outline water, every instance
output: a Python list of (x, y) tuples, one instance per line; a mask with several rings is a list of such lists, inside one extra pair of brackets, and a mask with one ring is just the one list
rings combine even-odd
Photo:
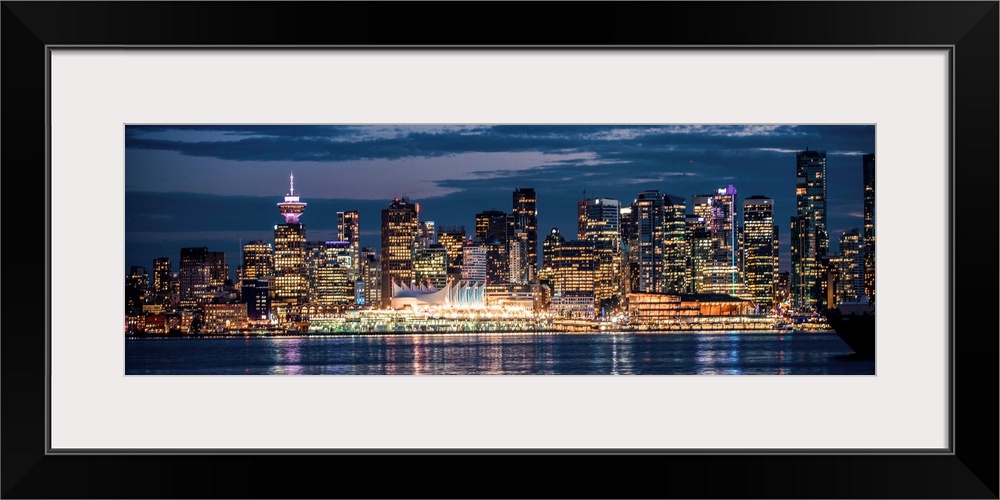
[(385, 374), (530, 375), (547, 374), (579, 375), (758, 374), (807, 375), (874, 375), (875, 360), (858, 359), (841, 340), (831, 333), (742, 333), (604, 334), (502, 334), (390, 335), (291, 337), (129, 339), (125, 341), (125, 374), (183, 374), (187, 375), (280, 374), (374, 375)]

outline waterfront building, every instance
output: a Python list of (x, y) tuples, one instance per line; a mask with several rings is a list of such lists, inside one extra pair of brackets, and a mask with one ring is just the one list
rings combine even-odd
[(486, 273), (486, 282), (492, 284), (509, 283), (509, 262), (507, 252), (506, 244), (494, 234), (488, 234), (485, 245), (486, 249), (487, 262)]
[(507, 238), (507, 229), (508, 217), (506, 213), (498, 210), (488, 210), (476, 214), (475, 218), (476, 224), (476, 231), (475, 236), (479, 238), (483, 241), (487, 241), (488, 235), (495, 235), (500, 242), (505, 242)]
[(534, 188), (518, 188), (513, 192), (512, 215), (514, 219), (514, 234), (523, 234), (525, 250), (526, 275), (525, 282), (535, 282), (537, 278), (538, 266), (538, 247), (537, 198)]
[(777, 262), (776, 258), (773, 210), (773, 199), (763, 196), (750, 196), (743, 201), (744, 225), (743, 238), (744, 270), (745, 282), (753, 301), (763, 309), (770, 309), (774, 296), (774, 285)]
[(383, 307), (390, 307), (393, 283), (401, 283), (407, 285), (411, 285), (413, 281), (413, 254), (416, 244), (416, 237), (418, 229), (418, 206), (405, 197), (394, 199), (388, 208), (382, 210), (381, 228), (382, 234), (382, 250), (381, 255), (382, 275), (381, 298)]
[(829, 248), (827, 225), (826, 152), (805, 150), (796, 154), (796, 214), (791, 219), (791, 288), (794, 305), (799, 308), (816, 309), (821, 296), (816, 294), (821, 290), (816, 285), (824, 276), (820, 261), (827, 255)]
[(444, 288), (447, 282), (447, 250), (442, 244), (432, 244), (428, 247), (415, 250), (413, 259), (414, 281), (417, 285), (432, 286), (439, 289)]
[(338, 241), (344, 241), (349, 242), (349, 252), (351, 259), (351, 264), (349, 268), (352, 279), (357, 279), (360, 275), (360, 229), (359, 212), (355, 210), (349, 211), (337, 212), (337, 226), (338, 230), (337, 237)]
[(469, 241), (463, 248), (463, 258), (461, 279), (465, 281), (474, 282), (485, 282), (487, 279), (487, 247), (480, 242)]
[(223, 333), (246, 328), (248, 317), (247, 303), (210, 303), (203, 306), (204, 312), (204, 319), (199, 333)]
[(664, 321), (705, 317), (732, 316), (746, 316), (754, 313), (755, 307), (751, 301), (742, 299), (726, 294), (677, 294), (655, 293), (629, 293), (627, 299), (627, 315), (629, 323), (633, 325), (652, 324)]
[(619, 295), (622, 263), (620, 232), (620, 202), (614, 199), (604, 198), (598, 198), (578, 201), (578, 240), (589, 242), (594, 245), (596, 263), (594, 296), (596, 308), (606, 307), (616, 303)]
[(439, 227), (436, 241), (445, 247), (447, 258), (447, 272), (450, 279), (460, 279), (462, 272), (462, 261), (463, 249), (466, 239), (466, 234), (464, 226), (459, 226), (455, 227)]
[(865, 257), (863, 233), (856, 228), (844, 232), (839, 239), (839, 255), (836, 288), (836, 303), (859, 301), (864, 294), (865, 279)]
[(308, 287), (306, 256), (306, 227), (299, 221), (307, 204), (300, 201), (299, 196), (294, 195), (294, 174), (290, 178), (290, 190), (282, 202), (276, 203), (286, 223), (274, 226), (274, 294), (273, 301), (275, 306), (290, 306), (303, 304), (307, 301)]
[(527, 284), (529, 281), (529, 275), (531, 268), (527, 254), (528, 250), (527, 234), (522, 231), (515, 234), (514, 237), (508, 240), (506, 251), (507, 255), (508, 283), (518, 285)]
[(875, 299), (875, 275), (876, 265), (875, 252), (876, 248), (875, 221), (875, 153), (863, 155), (864, 211), (864, 293), (872, 303)]
[(458, 282), (449, 282), (442, 288), (419, 286), (409, 286), (405, 284), (391, 283), (391, 294), (390, 307), (397, 310), (407, 308), (415, 310), (429, 308), (440, 309), (444, 308), (465, 309), (479, 309), (485, 307), (485, 284), (478, 282), (468, 282), (463, 280)]

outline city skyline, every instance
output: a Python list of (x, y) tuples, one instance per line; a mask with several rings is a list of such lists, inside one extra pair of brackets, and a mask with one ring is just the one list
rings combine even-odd
[[(273, 207), (286, 194), (289, 171), (296, 171), (296, 192), (309, 206), (301, 221), (308, 227), (307, 240), (338, 240), (338, 212), (359, 211), (360, 246), (381, 249), (380, 213), (392, 199), (405, 196), (421, 206), (420, 221), (436, 221), (437, 227), (464, 226), (471, 234), (476, 214), (493, 209), (509, 211), (514, 189), (531, 186), (537, 194), (538, 244), (556, 226), (566, 239), (576, 239), (578, 201), (589, 198), (612, 198), (627, 206), (641, 192), (649, 189), (683, 198), (690, 214), (694, 197), (731, 185), (736, 186), (740, 206), (746, 197), (758, 195), (774, 199), (774, 223), (779, 227), (780, 271), (789, 271), (789, 217), (795, 213), (795, 153), (807, 148), (827, 151), (830, 251), (834, 251), (842, 233), (864, 227), (861, 155), (874, 152), (874, 126), (742, 126), (428, 126), (372, 127), (260, 126), (126, 127), (126, 270), (132, 265), (150, 267), (156, 257), (178, 258), (181, 247), (205, 247), (226, 253), (230, 276), (234, 281), (242, 244), (255, 240), (273, 241), (273, 225), (282, 222)], [(408, 192), (396, 182), (409, 183)]]

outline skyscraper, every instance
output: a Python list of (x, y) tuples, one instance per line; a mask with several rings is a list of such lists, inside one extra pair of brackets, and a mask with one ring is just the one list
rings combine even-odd
[(350, 250), (351, 264), (349, 267), (352, 279), (356, 279), (360, 274), (360, 241), (359, 212), (355, 211), (337, 212), (338, 226), (338, 241), (346, 241), (350, 243)]
[(602, 304), (612, 300), (619, 294), (619, 280), (621, 279), (620, 204), (618, 200), (605, 198), (582, 200), (578, 201), (578, 238), (594, 245), (596, 263), (594, 295), (596, 308), (600, 308)]
[(466, 235), (464, 226), (456, 227), (443, 227), (439, 228), (437, 239), (439, 243), (445, 247), (448, 261), (448, 276), (454, 278), (460, 278), (462, 270), (462, 248), (465, 242)]
[(241, 280), (248, 281), (261, 279), (274, 274), (274, 252), (271, 244), (262, 240), (254, 240), (243, 245), (242, 273)]
[(537, 279), (538, 263), (538, 249), (537, 200), (535, 190), (531, 188), (517, 188), (513, 193), (512, 214), (514, 218), (515, 233), (524, 233), (524, 246), (526, 247), (525, 260), (527, 264), (527, 280), (532, 283)]
[(663, 198), (663, 226), (664, 254), (662, 275), (663, 279), (663, 292), (678, 294), (686, 292), (687, 266), (687, 257), (690, 252), (686, 226), (686, 199), (664, 193)]
[(387, 308), (391, 306), (392, 290), (392, 282), (409, 286), (413, 285), (413, 252), (415, 248), (418, 225), (418, 208), (416, 204), (410, 203), (408, 198), (394, 199), (388, 208), (382, 210), (381, 226), (382, 236), (382, 242), (381, 263), (382, 267), (381, 284), (381, 302), (383, 307)]
[(594, 305), (595, 277), (596, 262), (593, 243), (577, 240), (564, 242), (554, 249), (552, 257), (552, 268), (553, 272), (552, 281), (552, 306), (555, 310), (565, 313), (583, 313), (591, 316), (595, 309)]
[(189, 247), (180, 249), (179, 280), (179, 299), (181, 307), (195, 307), (198, 298), (204, 296), (210, 284), (210, 270), (208, 264), (208, 249), (204, 247)]
[(165, 304), (169, 302), (170, 288), (170, 284), (172, 271), (171, 260), (167, 257), (161, 257), (153, 260), (153, 286), (152, 290), (156, 299), (156, 303)]
[(862, 233), (856, 228), (843, 232), (839, 240), (839, 254), (836, 290), (837, 303), (858, 301), (863, 293), (864, 289), (864, 263), (865, 253)]
[(310, 304), (326, 307), (345, 306), (354, 302), (354, 280), (351, 276), (351, 266), (352, 260), (350, 242), (346, 241), (320, 241), (307, 243), (308, 293)]
[(138, 315), (143, 313), (143, 306), (149, 284), (149, 278), (144, 266), (131, 266), (129, 275), (126, 277), (125, 292), (125, 302), (126, 315)]
[(864, 280), (864, 293), (872, 303), (875, 299), (875, 271), (876, 267), (875, 252), (876, 247), (875, 224), (875, 153), (863, 155), (864, 203)]
[(417, 285), (432, 286), (439, 289), (443, 289), (447, 283), (447, 249), (442, 245), (436, 243), (424, 248), (415, 249), (413, 261), (414, 275), (414, 280)]
[(481, 283), (487, 281), (487, 247), (480, 242), (476, 243), (468, 241), (463, 248), (463, 258), (461, 279), (467, 281)]
[(739, 275), (739, 266), (737, 238), (737, 189), (732, 185), (717, 189), (713, 194), (693, 196), (693, 209), (696, 216), (703, 219), (711, 240), (711, 254), (703, 273), (700, 293), (723, 293), (735, 296), (741, 294), (744, 287)]
[(821, 278), (820, 260), (828, 255), (829, 245), (827, 230), (826, 151), (812, 151), (808, 150), (796, 153), (796, 215), (791, 218), (791, 268), (790, 284), (794, 306), (802, 308), (815, 308), (820, 298), (821, 289), (815, 285)]
[(290, 175), (290, 190), (282, 202), (276, 203), (286, 223), (274, 226), (274, 301), (276, 306), (288, 306), (306, 303), (308, 294), (306, 256), (305, 248), (306, 242), (306, 229), (299, 220), (305, 209), (306, 203), (300, 201), (299, 196), (294, 196), (294, 176)]
[(659, 191), (652, 190), (641, 192), (632, 204), (632, 215), (634, 223), (634, 235), (631, 247), (630, 259), (638, 266), (638, 280), (635, 287), (637, 291), (646, 292), (662, 292), (663, 250), (663, 199)]
[(763, 196), (752, 196), (745, 199), (743, 203), (744, 223), (744, 266), (745, 282), (755, 304), (763, 310), (771, 309), (774, 294), (774, 284), (776, 271), (774, 223), (773, 218), (773, 199)]
[(373, 248), (365, 247), (361, 251), (361, 274), (363, 295), (356, 298), (360, 305), (371, 307), (378, 307), (381, 303), (381, 288), (382, 284), (381, 275), (381, 265), (380, 256)]

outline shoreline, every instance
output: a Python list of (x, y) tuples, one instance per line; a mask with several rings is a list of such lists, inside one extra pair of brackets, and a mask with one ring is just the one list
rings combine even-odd
[(470, 336), (483, 335), (496, 336), (553, 335), (559, 334), (572, 335), (618, 335), (623, 334), (646, 335), (728, 334), (745, 334), (750, 335), (773, 334), (799, 334), (836, 333), (831, 329), (762, 330), (743, 330), (723, 329), (699, 330), (695, 329), (675, 330), (639, 330), (594, 331), (537, 330), (527, 331), (476, 331), (462, 332), (440, 331), (382, 332), (333, 332), (313, 333), (307, 332), (261, 333), (181, 334), (125, 334), (125, 340), (151, 339), (197, 339), (228, 338), (283, 338), (376, 336), (414, 336), (423, 335), (446, 336)]

